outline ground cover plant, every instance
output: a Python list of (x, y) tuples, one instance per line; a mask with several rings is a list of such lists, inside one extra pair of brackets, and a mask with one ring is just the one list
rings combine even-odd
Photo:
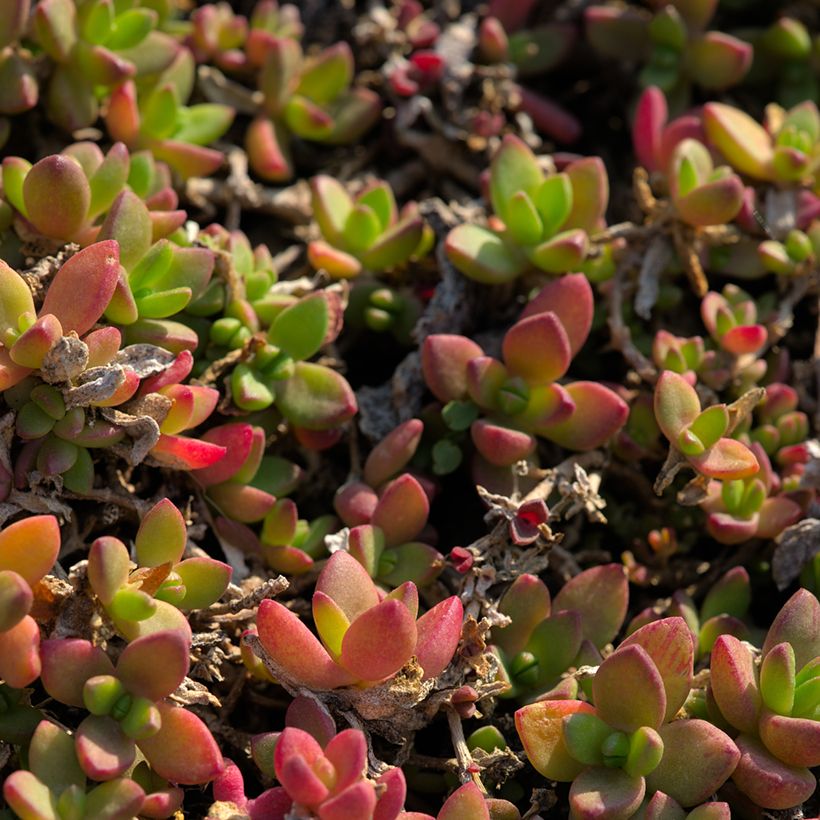
[(566, 0), (443, 0), (183, 2), (179, 0), (0, 0), (0, 819), (5, 820), (162, 820), (681, 820), (802, 820), (820, 815), (820, 137), (820, 8), (810, 0)]

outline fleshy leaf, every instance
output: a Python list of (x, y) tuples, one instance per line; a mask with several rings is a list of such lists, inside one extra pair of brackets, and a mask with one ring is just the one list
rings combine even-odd
[(79, 336), (87, 332), (102, 315), (113, 296), (119, 273), (119, 251), (117, 243), (111, 239), (88, 246), (67, 260), (56, 274), (47, 291), (40, 313), (44, 315), (50, 313), (55, 315), (61, 323), (64, 333), (74, 330)]
[(124, 649), (117, 663), (117, 677), (133, 695), (157, 701), (173, 693), (185, 678), (189, 667), (189, 645), (185, 636), (176, 631), (154, 633), (133, 641)]
[(711, 687), (716, 701), (722, 713), (731, 725), (747, 733), (755, 734), (761, 705), (761, 699), (757, 678), (757, 673), (751, 653), (737, 638), (727, 635), (719, 636), (712, 649), (711, 660)]
[(617, 768), (606, 768), (601, 766), (586, 769), (575, 778), (570, 789), (569, 800), (573, 816), (581, 820), (593, 820), (604, 817), (618, 819), (631, 817), (640, 805), (645, 793), (645, 783), (643, 777), (634, 777)]
[(651, 658), (661, 677), (666, 695), (666, 711), (663, 722), (671, 720), (683, 704), (690, 693), (693, 675), (694, 648), (691, 632), (683, 619), (679, 617), (671, 617), (652, 622), (643, 626), (631, 634), (620, 644), (619, 649), (635, 644), (643, 647)]
[(135, 550), (139, 566), (154, 567), (166, 563), (176, 564), (180, 559), (184, 551), (187, 538), (187, 531), (184, 520), (180, 512), (168, 498), (162, 500), (149, 510), (141, 522), (135, 541)]
[(413, 653), (417, 642), (417, 630), (414, 618), (404, 604), (398, 601), (388, 599), (358, 616), (346, 631), (342, 642), (340, 664), (359, 680), (374, 681), (390, 676), (400, 669)]
[(565, 393), (573, 409), (568, 418), (546, 423), (539, 429), (539, 433), (545, 437), (568, 449), (584, 451), (600, 446), (616, 433), (626, 422), (629, 412), (627, 404), (615, 393), (604, 385), (597, 382), (578, 381), (566, 385)]
[(355, 678), (334, 663), (323, 646), (294, 613), (277, 602), (267, 599), (260, 604), (257, 619), (260, 641), (274, 663), (281, 668), (296, 681), (313, 689), (328, 690), (353, 683)]
[(721, 730), (705, 721), (697, 719), (686, 719), (663, 725), (659, 730), (664, 746), (664, 755), (659, 765), (646, 776), (648, 790), (665, 792), (686, 808), (703, 802), (725, 782), (732, 773), (740, 757), (736, 744)]
[(416, 622), (417, 634), (417, 642), (415, 651), (418, 661), (424, 672), (424, 679), (436, 677), (441, 674), (451, 661), (460, 640), (463, 615), (463, 605), (455, 595), (435, 605)]
[(371, 518), (372, 525), (381, 529), (388, 547), (411, 541), (425, 526), (429, 512), (429, 502), (426, 494), (417, 480), (406, 472), (390, 483), (381, 496)]
[(556, 613), (566, 610), (578, 612), (581, 616), (582, 636), (600, 649), (613, 640), (625, 617), (628, 603), (628, 582), (622, 566), (618, 564), (609, 564), (586, 570), (568, 581), (561, 589), (553, 601), (552, 611)]
[(563, 718), (577, 713), (594, 714), (594, 709), (588, 703), (576, 700), (560, 700), (558, 701), (540, 701), (521, 708), (515, 714), (516, 729), (523, 744), (528, 759), (535, 769), (547, 779), (561, 781), (572, 781), (586, 768), (571, 756), (564, 740)]
[(607, 658), (599, 667), (592, 682), (593, 697), (598, 715), (608, 724), (618, 730), (631, 733), (644, 726), (659, 728), (666, 713), (666, 697), (661, 676), (647, 652), (640, 645), (631, 645), (618, 650)]
[(437, 820), (490, 820), (490, 815), (484, 798), (476, 783), (468, 782), (457, 789), (448, 797), (437, 816)]
[(516, 578), (501, 598), (498, 608), (501, 613), (511, 618), (512, 623), (503, 628), (495, 627), (492, 634), (493, 643), (497, 645), (509, 656), (514, 656), (524, 649), (534, 627), (550, 614), (551, 604), (549, 591), (545, 584), (535, 576), (530, 574), (522, 574)]
[(166, 780), (184, 785), (204, 784), (215, 778), (224, 766), (222, 755), (212, 735), (204, 723), (189, 710), (173, 706), (165, 702), (161, 702), (157, 704), (161, 717), (161, 727), (158, 733), (149, 738), (140, 740), (138, 744), (154, 772)]
[(732, 775), (733, 782), (739, 787), (743, 794), (760, 807), (771, 809), (788, 809), (799, 805), (809, 798), (815, 791), (817, 782), (813, 774), (804, 767), (789, 766), (770, 753), (757, 738), (742, 733), (735, 741), (740, 754), (738, 763)]

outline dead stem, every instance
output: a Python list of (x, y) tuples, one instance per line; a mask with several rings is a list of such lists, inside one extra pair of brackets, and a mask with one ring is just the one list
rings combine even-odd
[(446, 712), (452, 741), (459, 770), (459, 777), (462, 783), (466, 783), (471, 780), (476, 784), (483, 794), (488, 794), (480, 776), (479, 768), (473, 759), (465, 739), (461, 717), (452, 707), (447, 707)]
[(622, 314), (624, 280), (627, 264), (619, 264), (606, 295), (608, 304), (610, 336), (612, 348), (621, 353), (627, 362), (638, 374), (641, 379), (653, 385), (659, 376), (652, 362), (639, 351), (632, 341), (630, 328), (624, 323)]

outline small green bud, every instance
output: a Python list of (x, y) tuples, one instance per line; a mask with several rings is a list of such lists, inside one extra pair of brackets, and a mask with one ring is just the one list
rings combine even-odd
[(613, 732), (603, 742), (601, 749), (604, 759), (604, 765), (614, 768), (622, 767), (626, 761), (630, 750), (630, 742), (628, 736), (623, 732)]
[(83, 703), (90, 713), (98, 716), (110, 714), (114, 709), (119, 701), (125, 694), (124, 686), (117, 678), (111, 675), (99, 675), (88, 679), (83, 688)]

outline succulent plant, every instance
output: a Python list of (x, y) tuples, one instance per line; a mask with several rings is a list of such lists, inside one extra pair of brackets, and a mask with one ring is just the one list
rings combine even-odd
[(193, 714), (165, 700), (182, 682), (188, 672), (189, 638), (177, 631), (160, 631), (135, 639), (124, 649), (115, 666), (101, 649), (82, 639), (47, 640), (43, 644), (43, 684), (50, 696), (63, 703), (88, 710), (90, 714), (81, 722), (74, 737), (74, 749), (80, 769), (90, 779), (108, 781), (121, 777), (133, 765), (138, 747), (158, 775), (176, 783), (191, 784), (208, 782), (222, 769), (222, 758), (215, 741), (203, 722)]
[(389, 678), (415, 655), (425, 679), (437, 677), (451, 660), (461, 634), (462, 604), (455, 595), (439, 603), (418, 619), (418, 592), (412, 581), (405, 583), (382, 599), (377, 588), (362, 565), (343, 550), (332, 555), (320, 574), (313, 597), (313, 616), (321, 641), (286, 607), (272, 600), (262, 601), (257, 618), (259, 639), (277, 676), (285, 676), (297, 685), (319, 690), (333, 689), (357, 683), (371, 685)]
[(811, 187), (818, 166), (817, 144), (820, 139), (820, 116), (815, 102), (807, 101), (787, 111), (773, 104), (767, 108), (766, 129), (740, 109), (721, 103), (708, 103), (703, 110), (704, 128), (709, 139), (734, 169), (754, 179), (787, 185), (806, 180)]
[(268, 49), (275, 38), (291, 38), (297, 40), (301, 37), (302, 27), (298, 7), (291, 4), (278, 5), (277, 0), (263, 0), (254, 5), (250, 19), (235, 13), (229, 4), (225, 2), (206, 4), (194, 10), (190, 16), (192, 27), (189, 43), (198, 62), (214, 63), (221, 69), (231, 73), (245, 73), (262, 67)]
[(105, 237), (102, 231), (111, 229), (110, 222), (118, 218), (117, 213), (129, 207), (131, 196), (141, 200), (148, 217), (139, 215), (142, 229), (132, 242), (146, 234), (155, 241), (172, 233), (185, 221), (185, 211), (176, 210), (177, 196), (171, 187), (167, 166), (155, 161), (152, 154), (138, 153), (130, 155), (124, 144), (117, 141), (105, 156), (95, 143), (79, 142), (68, 146), (61, 153), (48, 156), (32, 165), (21, 157), (6, 157), (3, 161), (3, 196), (19, 216), (16, 221), (18, 232), (24, 236), (33, 233), (59, 241), (73, 241), (85, 246)]
[[(692, 634), (696, 657), (700, 658), (710, 653), (715, 642), (720, 635), (730, 634), (741, 640), (746, 640), (750, 632), (745, 620), (751, 601), (751, 590), (748, 572), (742, 567), (734, 567), (723, 575), (711, 586), (699, 608), (685, 590), (678, 590), (673, 594), (670, 604), (664, 611), (667, 616), (681, 616), (689, 627)], [(626, 629), (627, 636), (647, 623), (660, 619), (661, 614), (651, 608), (636, 614)]]
[(445, 423), (449, 412), (458, 413), (458, 429), (469, 427), (472, 441), (480, 455), (492, 465), (505, 466), (532, 455), (537, 445), (536, 436), (544, 437), (570, 449), (585, 450), (600, 446), (624, 424), (628, 410), (626, 403), (601, 383), (577, 381), (564, 386), (557, 381), (565, 374), (573, 357), (586, 340), (592, 321), (592, 289), (583, 274), (571, 274), (546, 285), (525, 309), (519, 321), (508, 330), (502, 342), (503, 361), (488, 357), (476, 343), (465, 337), (452, 335), (429, 335), (422, 346), (422, 366), (426, 383), (436, 398), (444, 404)]
[(490, 197), (494, 213), (487, 228), (472, 224), (459, 225), (448, 234), (446, 248), (448, 257), (461, 272), (473, 279), (488, 284), (506, 283), (533, 268), (552, 273), (564, 273), (578, 269), (585, 261), (589, 247), (589, 233), (600, 227), (608, 201), (608, 180), (602, 161), (594, 157), (574, 160), (560, 173), (545, 175), (532, 151), (517, 137), (507, 135), (493, 158), (490, 170)]
[(429, 250), (432, 237), (415, 203), (408, 203), (399, 214), (392, 190), (386, 182), (378, 181), (369, 185), (353, 199), (342, 185), (332, 177), (322, 175), (311, 179), (312, 211), (323, 238), (309, 243), (308, 254), (311, 264), (317, 269), (324, 269), (334, 278), (353, 278), (366, 271), (376, 274), (404, 264), (423, 255)]
[(33, 16), (33, 33), (39, 45), (56, 65), (47, 89), (46, 106), (51, 120), (68, 132), (92, 125), (97, 118), (101, 101), (117, 85), (134, 77), (163, 70), (174, 60), (180, 49), (172, 37), (155, 29), (160, 16), (153, 8), (126, 4), (119, 6), (104, 0), (44, 0), (36, 5)]
[(19, 688), (34, 683), (41, 671), (39, 626), (30, 613), (38, 594), (38, 584), (54, 565), (60, 549), (60, 535), (57, 520), (51, 515), (29, 516), (0, 530), (0, 676), (8, 686)]
[(717, 404), (702, 410), (698, 394), (685, 378), (670, 370), (664, 370), (658, 380), (655, 391), (655, 413), (659, 426), (673, 448), (682, 455), (699, 474), (727, 481), (744, 479), (755, 475), (760, 469), (757, 459), (748, 447), (736, 439), (725, 437), (729, 424), (729, 416), (725, 405)]
[(416, 451), (423, 433), (423, 421), (411, 419), (397, 427), (376, 445), (366, 459), (361, 479), (346, 482), (336, 492), (334, 506), (343, 523), (351, 528), (348, 537), (348, 550), (365, 568), (372, 577), (389, 586), (396, 586), (410, 580), (422, 587), (434, 580), (443, 567), (443, 556), (432, 546), (416, 539), (431, 534), (427, 523), (432, 487), (427, 480), (402, 471)]
[(289, 143), (292, 135), (314, 142), (341, 145), (353, 143), (375, 124), (381, 113), (381, 104), (377, 94), (364, 87), (351, 87), (354, 75), (354, 61), (352, 51), (346, 43), (340, 42), (309, 58), (305, 57), (297, 40), (288, 37), (274, 37), (266, 45), (266, 58), (259, 74), (259, 88), (264, 96), (263, 108), (250, 125), (246, 134), (246, 148), (252, 169), (263, 179), (278, 182), (289, 180), (293, 174)]
[(645, 796), (660, 790), (685, 807), (701, 804), (730, 777), (741, 756), (732, 740), (722, 731), (704, 720), (692, 719), (673, 720), (688, 695), (692, 681), (693, 647), (690, 632), (682, 618), (668, 618), (642, 626), (599, 665), (592, 681), (592, 704), (577, 699), (541, 700), (516, 711), (516, 727), (530, 762), (540, 773), (551, 780), (572, 781), (569, 800), (572, 811), (579, 818), (632, 816)]
[(182, 559), (187, 539), (185, 523), (180, 512), (167, 498), (151, 508), (142, 520), (135, 539), (137, 568), (132, 570), (128, 550), (120, 540), (110, 536), (99, 538), (92, 543), (88, 559), (88, 577), (95, 594), (119, 630), (130, 640), (162, 631), (173, 630), (190, 639), (190, 628), (183, 612), (206, 607), (218, 600), (227, 588), (232, 572), (230, 566), (210, 557), (198, 556)]
[(751, 67), (753, 50), (748, 42), (720, 31), (706, 31), (718, 6), (717, 1), (676, 0), (668, 5), (653, 4), (654, 13), (647, 14), (636, 6), (624, 5), (594, 5), (585, 10), (587, 35), (593, 47), (605, 56), (628, 60), (643, 59), (646, 63), (639, 76), (642, 86), (657, 86), (676, 99), (676, 107), (685, 108), (692, 82), (709, 90), (721, 90), (735, 85), (742, 80)]
[(79, 762), (75, 738), (49, 720), (42, 720), (35, 731), (28, 750), (30, 768), (13, 771), (3, 783), (3, 796), (8, 806), (20, 816), (37, 820), (55, 820), (67, 815), (84, 820), (103, 818), (107, 820), (128, 820), (139, 813), (144, 804), (146, 796), (141, 786), (129, 777), (114, 778), (89, 788), (86, 775)]
[(809, 590), (800, 589), (784, 605), (770, 627), (761, 650), (759, 667), (748, 645), (729, 635), (719, 637), (712, 651), (711, 666), (711, 707), (725, 723), (740, 732), (736, 742), (741, 755), (732, 778), (742, 791), (758, 805), (768, 808), (790, 808), (806, 800), (816, 789), (816, 780), (809, 768), (817, 765), (820, 758), (820, 723), (817, 718), (818, 700), (817, 694), (818, 656), (820, 652), (820, 606), (816, 597)]
[[(553, 601), (545, 584), (533, 575), (523, 574), (516, 578), (499, 601), (498, 610), (512, 621), (506, 626), (492, 630), (492, 644), (499, 649), (504, 676), (511, 686), (507, 696), (514, 697), (541, 695), (561, 684), (561, 676), (571, 668), (601, 663), (601, 651), (612, 641), (622, 625), (627, 610), (628, 584), (623, 568), (615, 563), (585, 570), (565, 584)], [(571, 679), (566, 682), (571, 697), (577, 694), (577, 687)]]
[(150, 150), (155, 157), (165, 162), (184, 178), (209, 175), (221, 165), (223, 158), (222, 151), (206, 147), (224, 134), (233, 122), (234, 112), (229, 106), (216, 103), (201, 103), (190, 106), (186, 104), (192, 93), (195, 67), (193, 55), (186, 49), (179, 49), (173, 61), (148, 90), (142, 89), (138, 92), (137, 85), (131, 80), (122, 83), (112, 92), (105, 116), (106, 126), (111, 137), (124, 143), (132, 150)]

